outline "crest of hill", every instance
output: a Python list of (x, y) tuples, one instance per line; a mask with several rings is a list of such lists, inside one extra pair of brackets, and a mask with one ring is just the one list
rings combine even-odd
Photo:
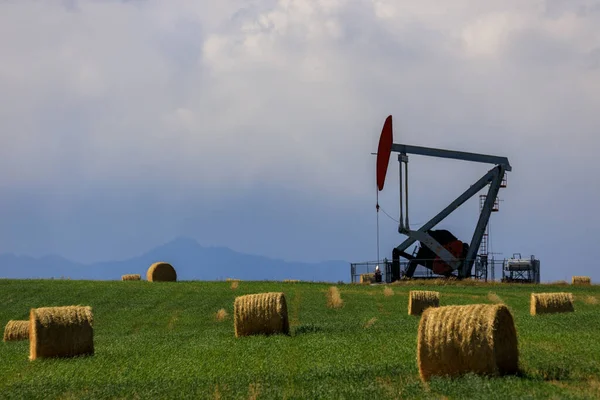
[(124, 260), (102, 262), (87, 264), (76, 263), (58, 256), (35, 258), (26, 256), (0, 255), (1, 265), (6, 266), (0, 277), (17, 279), (24, 278), (61, 278), (103, 280), (120, 280), (122, 275), (136, 273), (144, 275), (148, 267), (156, 261), (167, 261), (175, 267), (179, 280), (223, 280), (229, 277), (245, 280), (275, 280), (292, 279), (333, 282), (341, 281), (349, 282), (349, 262), (336, 260), (313, 263), (295, 262), (238, 252), (226, 247), (218, 246), (204, 247), (192, 238), (180, 237), (156, 247), (141, 255)]

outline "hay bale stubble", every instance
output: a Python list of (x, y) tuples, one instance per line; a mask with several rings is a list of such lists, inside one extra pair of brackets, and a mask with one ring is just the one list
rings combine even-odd
[(223, 308), (222, 308), (216, 312), (216, 320), (218, 321), (222, 321), (228, 318), (228, 314), (226, 310)]
[(426, 309), (430, 307), (439, 307), (439, 303), (440, 293), (436, 291), (428, 291), (414, 290), (409, 292), (408, 313), (410, 315), (421, 315), (424, 311)]
[(572, 293), (558, 292), (560, 293), (531, 293), (530, 304), (530, 314), (533, 315), (555, 313), (574, 312), (574, 299)]
[(417, 358), (420, 377), (423, 382), (428, 381), (431, 376), (445, 376), (454, 377), (471, 372), (479, 375), (498, 376), (518, 373), (518, 341), (513, 316), (505, 304), (477, 304), (461, 306), (448, 306), (428, 309), (423, 312), (418, 329)]
[(127, 275), (122, 275), (122, 281), (128, 281), (141, 280), (141, 275), (139, 274), (125, 274)]
[(64, 306), (62, 307), (46, 307), (31, 309), (29, 322), (30, 360), (34, 360), (41, 357), (69, 357), (81, 355), (94, 355), (93, 328), (93, 315), (92, 308), (88, 306)]
[(149, 282), (168, 281), (177, 281), (177, 274), (175, 270), (172, 265), (166, 262), (156, 262), (150, 266), (147, 272), (147, 279)]
[(234, 303), (234, 326), (235, 336), (238, 337), (261, 334), (269, 335), (278, 333), (289, 334), (289, 323), (287, 305), (284, 293), (280, 292), (268, 292), (264, 293), (252, 294), (236, 297)]
[(5, 342), (12, 341), (29, 340), (29, 321), (25, 320), (10, 320), (6, 325), (4, 330), (3, 341)]
[(330, 286), (328, 290), (327, 295), (327, 307), (335, 309), (343, 307), (344, 303), (338, 288), (334, 286)]

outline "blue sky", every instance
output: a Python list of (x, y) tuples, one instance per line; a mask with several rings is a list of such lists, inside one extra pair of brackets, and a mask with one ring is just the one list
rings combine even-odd
[[(503, 257), (519, 252), (541, 258), (543, 280), (569, 279), (571, 275), (589, 275), (600, 281), (596, 260), (600, 164), (597, 160), (600, 120), (600, 8), (595, 1), (468, 1), (440, 2), (315, 0), (311, 1), (53, 1), (20, 1), (0, 3), (0, 193), (0, 252), (36, 255), (57, 253), (77, 261), (89, 262), (131, 257), (183, 234), (207, 245), (224, 245), (240, 251), (300, 261), (335, 259), (358, 261), (376, 258), (374, 153), (383, 121), (390, 113), (394, 116), (395, 142), (507, 156), (513, 167), (507, 188), (500, 190), (501, 208), (491, 219), (492, 249)], [(425, 222), (488, 170), (488, 165), (410, 156), (410, 221)], [(477, 222), (478, 198), (472, 199), (442, 226), (468, 241)], [(389, 177), (379, 203), (392, 216), (398, 217), (397, 162), (392, 156)], [(391, 256), (391, 248), (402, 241), (395, 222), (380, 214), (381, 254)]]

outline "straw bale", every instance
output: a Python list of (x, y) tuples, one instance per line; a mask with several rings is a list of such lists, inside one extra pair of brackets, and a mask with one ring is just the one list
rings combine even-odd
[(591, 277), (587, 276), (572, 276), (572, 284), (575, 285), (591, 285)]
[(552, 313), (574, 312), (574, 299), (572, 293), (558, 292), (560, 293), (531, 293), (530, 304), (530, 314), (532, 315)]
[(474, 373), (479, 375), (498, 376), (518, 373), (518, 340), (513, 318), (509, 309), (503, 304), (476, 304), (461, 306), (447, 306), (427, 309), (423, 312), (418, 329), (417, 350), (417, 361), (422, 382), (428, 381), (432, 376), (454, 377), (468, 373)]
[(122, 275), (122, 279), (123, 281), (134, 280), (141, 280), (141, 275), (139, 274), (125, 274), (127, 275)]
[(166, 262), (156, 262), (150, 266), (147, 272), (147, 279), (149, 282), (168, 281), (177, 281), (177, 275), (175, 270), (172, 265)]
[(234, 324), (235, 336), (237, 337), (261, 334), (269, 335), (278, 333), (289, 334), (289, 325), (287, 305), (284, 293), (280, 292), (268, 292), (266, 293), (250, 294), (236, 297), (234, 303)]
[(375, 274), (373, 273), (366, 273), (360, 275), (360, 283), (375, 283)]
[(65, 306), (61, 307), (44, 307), (31, 309), (29, 322), (30, 340), (30, 361), (42, 357), (69, 357), (81, 355), (94, 355), (93, 328), (93, 317), (92, 308), (88, 306)]
[(285, 283), (298, 283), (301, 281), (299, 280), (290, 279), (286, 279), (282, 281)]
[(5, 327), (3, 339), (4, 342), (13, 341), (29, 340), (29, 321), (25, 320), (9, 320)]
[(426, 308), (433, 307), (439, 307), (439, 301), (440, 293), (436, 291), (427, 291), (415, 290), (409, 292), (408, 313), (410, 315), (421, 315)]

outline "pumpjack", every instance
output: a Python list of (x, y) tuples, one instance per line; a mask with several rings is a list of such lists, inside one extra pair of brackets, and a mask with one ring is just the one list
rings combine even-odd
[[(401, 276), (400, 265), (400, 256), (408, 261), (408, 266), (403, 273), (404, 277), (412, 278), (419, 264), (441, 276), (463, 278), (471, 277), (475, 260), (500, 188), (505, 186), (505, 174), (513, 169), (506, 157), (393, 143), (392, 115), (386, 118), (381, 134), (377, 154), (377, 180), (378, 192), (383, 190), (391, 152), (398, 152), (400, 193), (400, 215), (398, 233), (408, 236), (400, 245), (392, 249), (391, 281), (399, 280)], [(412, 230), (409, 225), (408, 206), (408, 154), (436, 157), (482, 163), (495, 164), (490, 170), (446, 207), (417, 230)], [(470, 243), (462, 242), (450, 232), (442, 229), (434, 230), (432, 229), (475, 194), (484, 189), (487, 184), (489, 187)], [(416, 242), (421, 243), (417, 254), (409, 254), (405, 251)], [(403, 168), (406, 178), (403, 180)]]

